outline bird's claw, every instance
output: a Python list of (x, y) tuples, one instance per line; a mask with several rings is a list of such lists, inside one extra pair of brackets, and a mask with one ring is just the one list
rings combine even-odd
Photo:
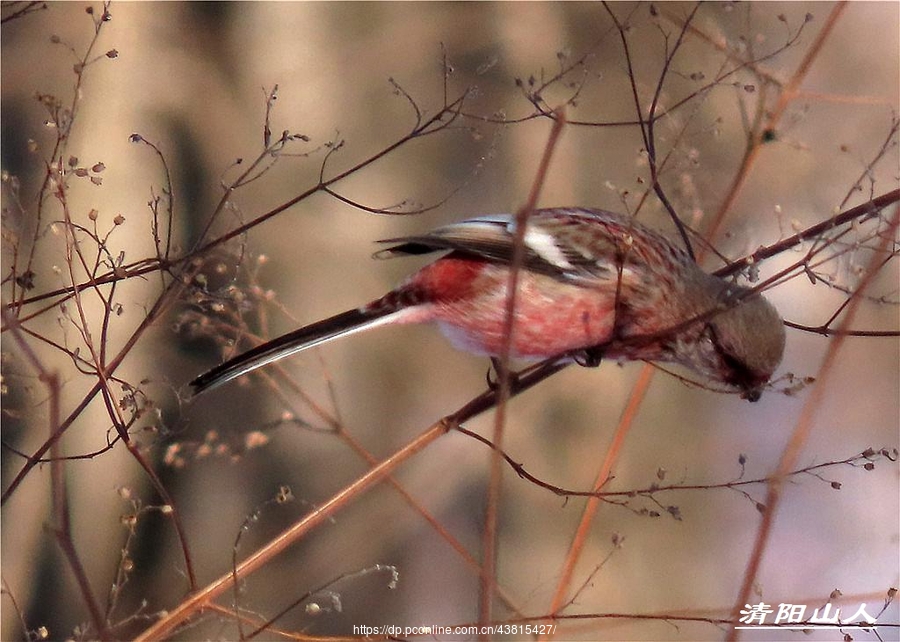
[[(495, 357), (490, 357), (492, 367), (486, 372), (486, 382), (489, 389), (495, 392), (500, 389), (500, 381), (501, 363), (499, 359)], [(510, 385), (514, 387), (518, 379), (517, 373), (507, 369), (507, 375)], [(497, 378), (495, 379), (492, 375), (496, 372)]]
[(602, 349), (598, 347), (592, 347), (576, 352), (573, 356), (575, 363), (583, 367), (596, 368), (601, 364), (603, 355)]

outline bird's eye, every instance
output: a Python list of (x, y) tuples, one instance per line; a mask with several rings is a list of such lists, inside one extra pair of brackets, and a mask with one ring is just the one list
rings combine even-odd
[(708, 328), (710, 337), (715, 350), (725, 367), (723, 378), (726, 383), (742, 389), (742, 397), (752, 402), (759, 400), (761, 395), (760, 384), (760, 377), (747, 366), (742, 359), (735, 355), (725, 347), (718, 337), (715, 326), (711, 324)]

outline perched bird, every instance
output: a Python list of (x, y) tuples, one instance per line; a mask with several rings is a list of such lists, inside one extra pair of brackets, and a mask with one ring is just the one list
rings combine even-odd
[[(688, 254), (657, 233), (624, 216), (597, 209), (553, 208), (536, 210), (529, 215), (524, 236), (524, 258), (518, 278), (511, 356), (519, 358), (581, 357), (676, 362), (716, 382), (738, 388), (745, 398), (755, 401), (781, 361), (785, 342), (784, 323), (773, 306), (757, 293), (702, 271)], [(473, 353), (496, 356), (501, 352), (506, 324), (506, 304), (515, 233), (515, 217), (508, 215), (481, 216), (442, 227), (424, 235), (383, 240), (394, 245), (377, 255), (416, 255), (444, 251), (445, 255), (419, 270), (393, 291), (365, 305), (306, 326), (245, 352), (199, 376), (191, 384), (196, 395), (286, 356), (345, 335), (382, 325), (436, 322), (455, 346)]]

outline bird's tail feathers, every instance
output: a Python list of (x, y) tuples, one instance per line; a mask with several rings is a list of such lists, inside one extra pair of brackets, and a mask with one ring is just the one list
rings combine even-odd
[(365, 307), (350, 310), (300, 328), (256, 347), (225, 362), (194, 379), (190, 384), (195, 396), (263, 366), (295, 353), (329, 341), (340, 336), (351, 334), (378, 325), (389, 322), (396, 311), (383, 307), (376, 309)]

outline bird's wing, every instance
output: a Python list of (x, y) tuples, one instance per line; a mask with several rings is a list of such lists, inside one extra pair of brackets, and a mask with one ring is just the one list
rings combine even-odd
[[(630, 229), (646, 230), (627, 218), (601, 210), (555, 209), (534, 210), (529, 218), (524, 239), (525, 250), (524, 268), (568, 281), (607, 281), (616, 277), (620, 269), (629, 270)], [(396, 244), (377, 253), (378, 257), (424, 254), (437, 251), (448, 250), (501, 263), (509, 263), (513, 257), (515, 229), (515, 216), (502, 214), (477, 217), (438, 228), (426, 234), (384, 240), (379, 242)]]

